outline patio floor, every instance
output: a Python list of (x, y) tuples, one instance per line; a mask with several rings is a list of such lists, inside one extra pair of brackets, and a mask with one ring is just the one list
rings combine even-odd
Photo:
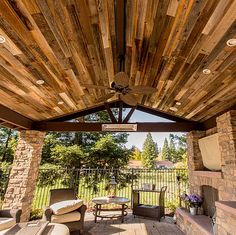
[[(141, 217), (134, 217), (130, 212), (125, 218), (125, 222), (121, 224), (120, 220), (114, 219), (98, 219), (98, 221), (95, 225), (94, 221), (94, 217), (91, 213), (87, 213), (85, 219), (86, 220), (85, 225), (85, 231), (84, 235), (184, 235), (184, 233), (178, 229), (176, 225), (172, 223), (170, 219), (166, 218), (163, 222), (158, 222), (158, 221)], [(78, 233), (72, 233), (72, 235), (78, 235)]]

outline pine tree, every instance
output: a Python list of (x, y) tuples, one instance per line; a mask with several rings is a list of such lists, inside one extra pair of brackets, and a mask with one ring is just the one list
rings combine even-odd
[(170, 153), (169, 144), (167, 138), (165, 138), (162, 150), (162, 159), (165, 160), (170, 160), (168, 161), (172, 160), (170, 158)]
[(173, 162), (177, 162), (177, 153), (175, 144), (174, 140), (174, 136), (172, 135), (170, 135), (169, 150), (169, 160)]
[(149, 168), (154, 168), (155, 166), (155, 160), (157, 156), (156, 153), (156, 145), (154, 141), (153, 140), (151, 133), (148, 133), (145, 140), (143, 145), (142, 158), (142, 162), (144, 167)]

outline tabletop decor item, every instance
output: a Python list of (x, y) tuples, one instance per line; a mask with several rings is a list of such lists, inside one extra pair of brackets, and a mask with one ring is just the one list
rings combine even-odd
[(108, 197), (110, 198), (114, 198), (116, 197), (116, 193), (117, 183), (115, 180), (115, 176), (112, 176), (109, 183), (107, 188), (108, 192)]
[(185, 196), (184, 200), (187, 204), (189, 207), (190, 213), (191, 215), (195, 215), (197, 214), (197, 210), (199, 206), (200, 207), (203, 201), (201, 197), (202, 196), (200, 196), (196, 194), (188, 194), (190, 195), (185, 194)]

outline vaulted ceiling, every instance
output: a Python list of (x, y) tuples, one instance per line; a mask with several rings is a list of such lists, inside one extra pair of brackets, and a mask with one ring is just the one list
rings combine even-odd
[[(107, 91), (84, 88), (83, 84), (109, 85), (113, 80), (114, 75), (122, 69), (130, 76), (129, 85), (148, 85), (156, 88), (157, 92), (152, 95), (137, 95), (138, 104), (195, 121), (203, 122), (236, 104), (236, 47), (227, 46), (228, 39), (236, 38), (236, 0), (126, 0), (0, 0), (0, 37), (5, 39), (0, 44), (0, 104), (32, 120), (40, 121), (58, 117), (99, 105), (99, 98), (105, 95)], [(121, 58), (124, 64), (120, 66)], [(40, 86), (40, 80), (45, 81)]]

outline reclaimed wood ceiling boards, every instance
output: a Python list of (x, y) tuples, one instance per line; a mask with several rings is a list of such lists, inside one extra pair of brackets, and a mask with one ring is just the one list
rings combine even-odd
[[(236, 47), (230, 47), (225, 43), (232, 38), (236, 38), (236, 0), (125, 0), (125, 40), (119, 39), (116, 33), (123, 28), (117, 29), (117, 21), (119, 17), (115, 13), (120, 0), (0, 0), (0, 34), (5, 40), (0, 46), (0, 104), (7, 107), (32, 120), (41, 121), (78, 111), (98, 105), (97, 98), (106, 95), (107, 91), (92, 89), (86, 89), (83, 84), (92, 84), (109, 86), (113, 79), (114, 74), (119, 71), (118, 50), (123, 42), (125, 47), (125, 71), (130, 77), (130, 85), (148, 85), (156, 88), (157, 92), (149, 96), (138, 95), (139, 104), (195, 121), (202, 122), (229, 108), (236, 103)], [(204, 69), (208, 69), (212, 72), (208, 74), (202, 73)], [(40, 86), (40, 79), (44, 82)]]

